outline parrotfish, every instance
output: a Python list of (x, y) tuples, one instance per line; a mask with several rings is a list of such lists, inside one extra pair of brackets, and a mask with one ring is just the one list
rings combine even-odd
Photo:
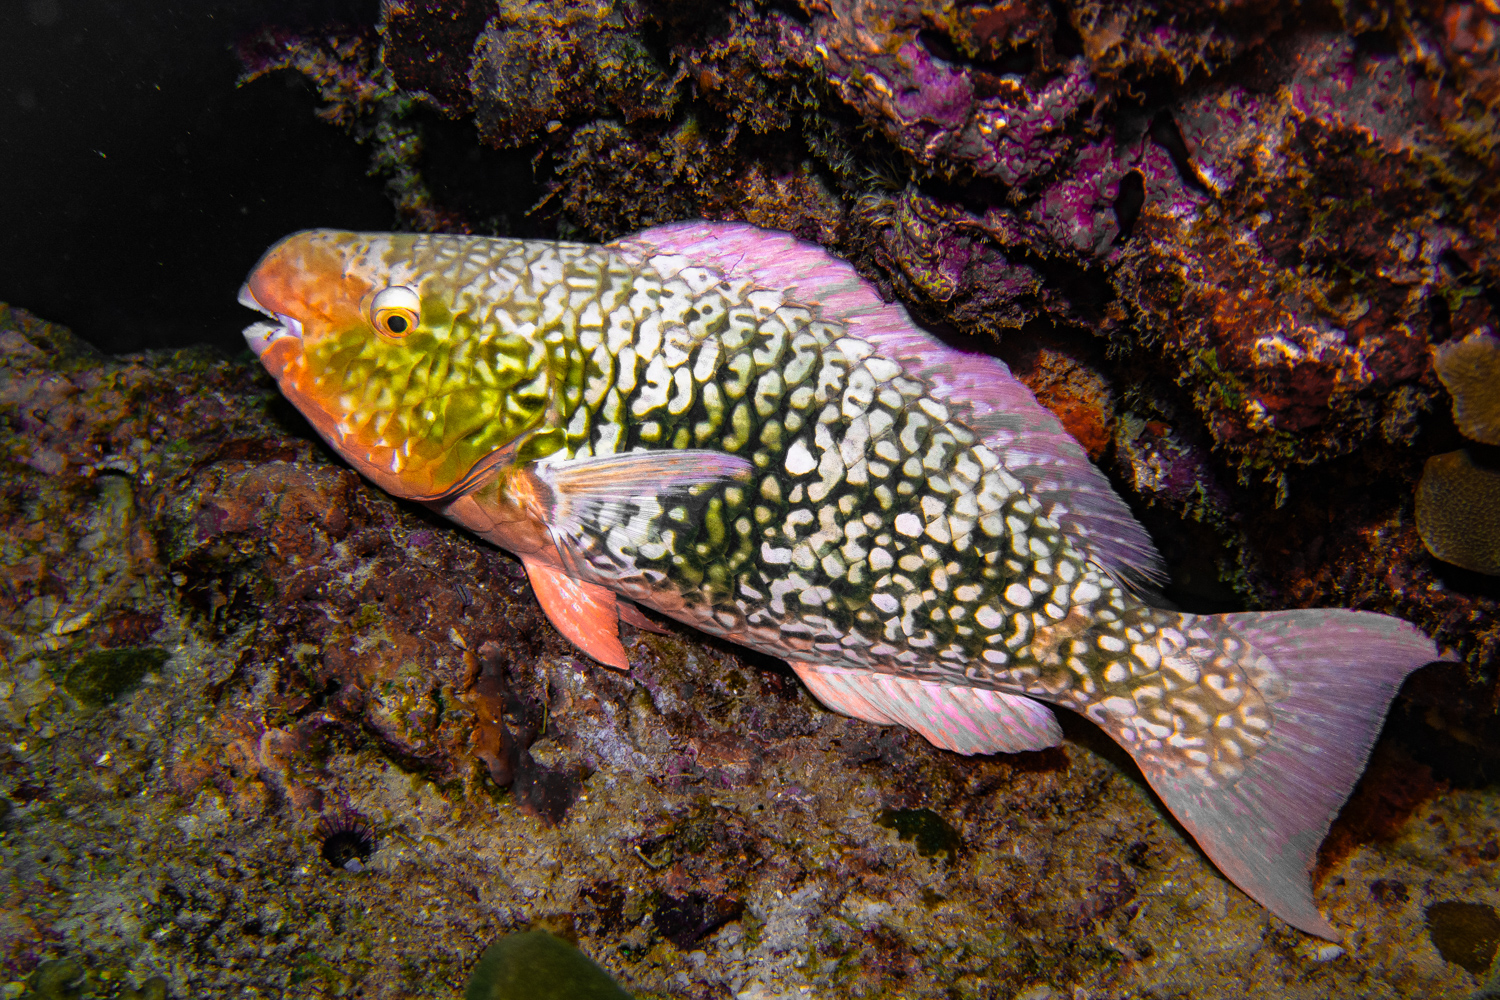
[(658, 227), (604, 246), (450, 235), (301, 231), (271, 248), (250, 274), (239, 301), (272, 317), (244, 334), (286, 396), (347, 463), (387, 493), (426, 505), (521, 558), (541, 607), (563, 635), (602, 665), (629, 669), (617, 622), (647, 622), (639, 606), (788, 661), (815, 697), (830, 709), (877, 724), (899, 724), (958, 754), (1030, 751), (1058, 744), (1062, 733), (1048, 702), (1090, 718), (1131, 754), (1154, 790), (1225, 876), (1283, 920), (1316, 936), (1339, 938), (1314, 902), (1309, 878), (1316, 850), (1360, 774), (1395, 692), (1408, 672), (1438, 657), (1431, 639), (1396, 617), (1337, 609), (1198, 615), (1155, 607), (1143, 596), (1165, 571), (1149, 536), (1078, 444), (999, 359), (944, 346), (831, 253), (788, 235), (731, 223), (689, 222)]

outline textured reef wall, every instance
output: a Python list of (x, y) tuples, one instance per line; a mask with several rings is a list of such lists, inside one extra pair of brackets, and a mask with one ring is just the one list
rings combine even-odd
[[(10, 995), (452, 996), (490, 938), (538, 922), (574, 940), (640, 997), (1467, 997), (1500, 971), (1500, 721), (1496, 718), (1500, 583), (1432, 556), (1416, 518), (1424, 464), (1460, 449), (1493, 482), (1494, 454), (1460, 431), (1433, 349), (1500, 333), (1500, 14), (1492, 3), (988, 2), (389, 1), (377, 26), (320, 36), (265, 32), (241, 44), (247, 87), (295, 71), (319, 86), (327, 119), (366, 146), (404, 227), (602, 240), (685, 216), (743, 219), (829, 245), (953, 344), (999, 352), (1079, 438), (1153, 530), (1174, 571), (1169, 597), (1193, 611), (1333, 605), (1396, 613), (1435, 634), (1462, 662), (1425, 669), (1403, 691), (1367, 776), (1324, 846), (1317, 891), (1348, 952), (1295, 934), (1228, 887), (1160, 809), (1123, 756), (1090, 726), (1065, 721), (1069, 743), (1045, 753), (968, 759), (820, 710), (781, 665), (689, 634), (627, 635), (628, 677), (586, 663), (544, 621), (511, 559), (370, 488), (328, 454), (251, 363), (189, 352), (106, 359), (21, 311), (0, 311), (4, 580), (0, 580), (5, 882), (0, 948)], [(1421, 491), (1440, 523), (1469, 522), (1473, 479)]]
[[(1500, 33), (1500, 17), (1485, 3), (1305, 6), (1291, 3), (812, 2), (780, 5), (619, 2), (387, 2), (380, 25), (330, 38), (263, 35), (242, 45), (247, 80), (291, 68), (316, 81), (328, 103), (324, 114), (367, 145), (406, 226), (604, 240), (659, 222), (695, 216), (743, 219), (831, 246), (949, 339), (1035, 367), (1038, 391), (1137, 500), (1190, 536), (1183, 549), (1222, 548), (1193, 597), (1276, 606), (1338, 604), (1401, 613), (1467, 656), (1475, 681), (1500, 649), (1493, 618), (1475, 623), (1469, 596), (1493, 611), (1494, 586), (1435, 572), (1412, 527), (1412, 497), (1424, 458), (1458, 439), (1431, 358), (1432, 346), (1500, 327)], [(536, 195), (526, 213), (495, 214), (493, 186)]]
[(1227, 884), (1159, 807), (1126, 757), (1089, 723), (1065, 717), (1067, 744), (1041, 753), (963, 759), (901, 729), (874, 727), (821, 710), (784, 665), (676, 630), (661, 636), (623, 626), (629, 676), (585, 661), (544, 621), (512, 559), (367, 486), (318, 444), (254, 361), (188, 351), (108, 359), (26, 313), (0, 306), (0, 399), (3, 403), (3, 669), (0, 957), (11, 997), (455, 996), (488, 941), (525, 926), (544, 926), (575, 941), (640, 998), (795, 997), (1464, 997), (1490, 973), (1499, 936), (1500, 802), (1482, 781), (1445, 779), (1414, 759), (1410, 740), (1390, 739), (1323, 851), (1318, 898), (1348, 937), (1348, 952), (1289, 929)]

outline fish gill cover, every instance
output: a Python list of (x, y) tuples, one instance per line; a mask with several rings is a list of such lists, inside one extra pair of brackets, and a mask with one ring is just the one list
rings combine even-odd
[[(1430, 557), (1415, 523), (1416, 486), (1427, 458), (1465, 447), (1428, 348), (1497, 329), (1496, 15), (1491, 4), (1022, 3), (386, 3), (379, 22), (327, 32), (271, 31), (242, 39), (247, 94), (297, 71), (323, 94), (325, 118), (363, 143), (402, 228), (607, 241), (651, 224), (707, 216), (789, 231), (834, 250), (952, 343), (1000, 352), (1088, 449), (1152, 530), (1173, 574), (1168, 596), (1192, 611), (1339, 606), (1397, 614), (1461, 653), (1463, 665), (1427, 668), (1405, 687), (1365, 780), (1324, 845), (1316, 897), (1335, 925), (1357, 927), (1342, 958), (1280, 925), (1220, 880), (1088, 726), (1065, 719), (1062, 748), (973, 760), (937, 751), (903, 731), (829, 716), (776, 664), (691, 636), (626, 635), (630, 679), (587, 666), (543, 621), (514, 562), (371, 490), (329, 456), (248, 364), (194, 352), (110, 360), (19, 310), (6, 311), (5, 832), (22, 900), (0, 931), (10, 981), (80, 980), (95, 994), (167, 977), (173, 997), (243, 991), (456, 996), (487, 939), (558, 915), (634, 995), (1072, 995), (1358, 995), (1469, 996), (1490, 974), (1491, 943), (1455, 945), (1447, 914), (1497, 907), (1495, 585)], [(331, 872), (319, 856), (319, 818), (347, 801), (382, 831), (362, 873)], [(927, 810), (955, 832), (962, 851), (926, 857), (879, 818)], [(99, 698), (68, 686), (136, 650), (153, 660)], [(685, 903), (732, 918), (699, 936), (678, 933)]]

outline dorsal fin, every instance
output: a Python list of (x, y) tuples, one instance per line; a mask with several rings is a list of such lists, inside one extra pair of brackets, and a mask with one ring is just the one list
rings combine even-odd
[(930, 381), (939, 400), (968, 407), (966, 419), (1008, 468), (1099, 567), (1127, 581), (1164, 582), (1165, 568), (1146, 531), (1060, 422), (998, 358), (951, 349), (922, 330), (899, 303), (887, 303), (848, 263), (789, 234), (766, 231), (741, 223), (699, 221), (658, 226), (617, 242), (614, 248), (643, 256), (680, 256), (686, 265), (716, 267), (731, 279), (748, 279), (761, 287), (780, 291), (790, 300), (818, 308), (825, 318), (845, 324), (853, 335), (878, 345), (883, 355), (900, 362), (908, 373)]

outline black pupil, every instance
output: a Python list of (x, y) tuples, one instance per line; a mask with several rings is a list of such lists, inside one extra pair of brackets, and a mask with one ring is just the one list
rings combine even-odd
[(400, 334), (406, 332), (409, 326), (408, 321), (404, 316), (398, 314), (389, 316), (386, 321), (386, 325), (389, 331), (394, 334)]

